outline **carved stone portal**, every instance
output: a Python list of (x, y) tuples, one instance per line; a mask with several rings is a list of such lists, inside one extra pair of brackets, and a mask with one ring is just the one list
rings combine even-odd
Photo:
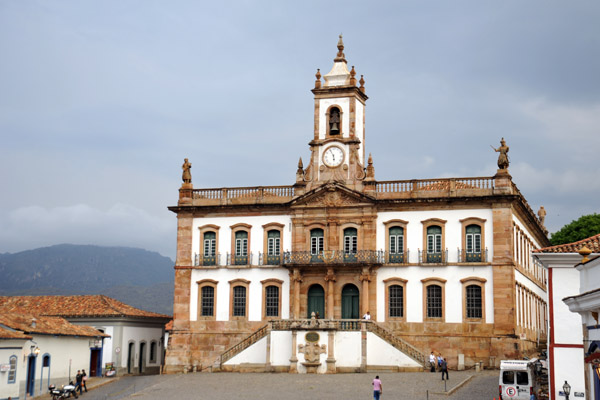
[(301, 363), (306, 369), (308, 373), (316, 373), (318, 368), (321, 364), (320, 358), (320, 354), (325, 354), (327, 351), (327, 347), (325, 344), (321, 345), (318, 344), (319, 340), (319, 334), (315, 332), (308, 332), (305, 336), (306, 344), (302, 344), (298, 345), (298, 352), (304, 354), (305, 361)]

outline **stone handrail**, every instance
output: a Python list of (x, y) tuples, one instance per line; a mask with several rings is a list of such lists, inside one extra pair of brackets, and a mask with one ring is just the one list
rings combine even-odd
[(292, 198), (294, 195), (294, 186), (260, 186), (258, 187), (237, 187), (223, 188), (201, 189), (192, 189), (192, 195), (193, 199), (203, 199), (214, 200), (229, 199), (252, 198), (268, 198), (279, 197)]
[(366, 326), (368, 331), (373, 333), (392, 345), (418, 363), (425, 367), (427, 359), (425, 354), (412, 345), (400, 338), (390, 331), (373, 321), (367, 321), (369, 322)]
[(245, 339), (235, 345), (224, 352), (219, 358), (219, 362), (220, 366), (233, 357), (249, 347), (258, 341), (266, 336), (268, 332), (268, 324), (267, 324), (257, 330)]
[(376, 193), (397, 193), (419, 191), (436, 191), (440, 190), (444, 191), (460, 189), (492, 189), (496, 186), (494, 177), (474, 177), (470, 178), (446, 178), (434, 179), (412, 180), (380, 181), (376, 183)]

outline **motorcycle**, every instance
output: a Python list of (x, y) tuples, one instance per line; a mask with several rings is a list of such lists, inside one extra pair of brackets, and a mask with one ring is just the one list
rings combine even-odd
[(55, 385), (51, 384), (48, 388), (53, 400), (59, 400), (73, 397), (73, 398), (77, 399), (79, 397), (76, 391), (76, 388), (72, 381), (67, 385), (62, 385), (61, 389), (57, 389)]

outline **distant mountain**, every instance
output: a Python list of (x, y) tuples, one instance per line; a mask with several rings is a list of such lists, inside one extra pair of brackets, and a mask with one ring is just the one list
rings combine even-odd
[(0, 254), (0, 295), (60, 295), (83, 294), (104, 294), (141, 309), (172, 315), (174, 273), (172, 260), (157, 253), (135, 248), (63, 244), (15, 253)]

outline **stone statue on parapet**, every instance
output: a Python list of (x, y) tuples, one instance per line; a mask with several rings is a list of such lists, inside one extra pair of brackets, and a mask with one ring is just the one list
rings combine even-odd
[(506, 143), (503, 137), (501, 140), (501, 145), (499, 148), (495, 148), (491, 146), (495, 151), (500, 153), (498, 160), (498, 165), (499, 169), (507, 169), (509, 165), (509, 159), (507, 154), (509, 150), (509, 148), (510, 147), (506, 146)]
[(544, 208), (544, 206), (541, 206), (538, 212), (538, 215), (540, 222), (542, 226), (546, 226), (544, 225), (545, 223), (546, 211)]
[(182, 177), (183, 183), (190, 183), (192, 182), (192, 178), (190, 170), (193, 164), (189, 163), (188, 158), (184, 158), (184, 163), (182, 166), (183, 174), (182, 172)]

